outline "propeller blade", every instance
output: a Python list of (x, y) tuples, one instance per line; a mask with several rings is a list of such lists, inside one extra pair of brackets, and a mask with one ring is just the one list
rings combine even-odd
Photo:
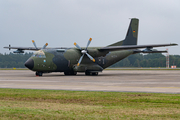
[(32, 42), (36, 49), (38, 49), (34, 40), (32, 40)]
[(86, 51), (88, 47), (92, 40), (92, 38), (90, 38), (87, 44), (86, 49)]
[(79, 49), (82, 50), (80, 46), (76, 43), (73, 44)]
[(92, 56), (87, 53), (86, 54), (94, 63), (95, 61), (95, 60)]
[(80, 46), (76, 43), (73, 44), (77, 47), (77, 48), (81, 50), (82, 55), (79, 60), (77, 66), (79, 66), (84, 56), (85, 53), (90, 59), (91, 60), (94, 62), (95, 62), (95, 60), (92, 56), (87, 53), (87, 49), (90, 44), (92, 40), (92, 38), (90, 38), (87, 44), (86, 49), (82, 50)]
[(84, 56), (84, 53), (79, 60), (77, 66), (79, 66)]
[(46, 43), (43, 47), (42, 49), (45, 49), (47, 47), (48, 43)]

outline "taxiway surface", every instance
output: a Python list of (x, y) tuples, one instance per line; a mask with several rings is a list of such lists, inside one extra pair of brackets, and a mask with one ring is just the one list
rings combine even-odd
[(44, 73), (42, 77), (36, 77), (34, 72), (27, 70), (0, 70), (0, 88), (19, 88), (24, 89), (22, 88), (29, 89), (49, 89), (64, 90), (68, 90), (95, 91), (109, 91), (132, 92), (146, 92), (169, 93), (180, 93), (180, 70), (106, 70), (101, 73), (100, 72), (98, 76), (85, 76), (84, 73), (79, 73), (75, 76), (66, 76), (65, 77), (63, 73), (51, 73), (45, 74)]

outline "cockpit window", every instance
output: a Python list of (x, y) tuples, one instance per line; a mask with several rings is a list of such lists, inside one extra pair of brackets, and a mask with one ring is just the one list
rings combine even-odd
[(45, 58), (46, 58), (45, 53), (41, 50), (40, 50), (36, 52), (32, 55), (32, 57)]

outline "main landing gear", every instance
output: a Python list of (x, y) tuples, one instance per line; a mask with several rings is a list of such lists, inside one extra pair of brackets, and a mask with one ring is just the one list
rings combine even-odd
[[(98, 72), (90, 72), (86, 71), (85, 74), (85, 75), (90, 76), (90, 75), (93, 76), (97, 76), (98, 74)], [(66, 71), (68, 72), (64, 72), (64, 75), (77, 75), (77, 72), (71, 71)], [(37, 71), (36, 71), (35, 75), (38, 76), (42, 76), (43, 74), (43, 72)]]
[(43, 72), (41, 72), (37, 71), (35, 75), (38, 76), (42, 76), (43, 74)]
[[(93, 76), (97, 76), (98, 74), (98, 72), (90, 72), (86, 71), (85, 74), (86, 75), (88, 75), (91, 76), (89, 75)], [(71, 71), (66, 71), (68, 72), (64, 72), (64, 75), (77, 75), (77, 72)]]
[(98, 75), (98, 72), (90, 72), (86, 71), (85, 74), (85, 75), (89, 75), (96, 76)]
[(77, 72), (71, 71), (66, 71), (68, 72), (64, 72), (64, 75), (77, 75)]

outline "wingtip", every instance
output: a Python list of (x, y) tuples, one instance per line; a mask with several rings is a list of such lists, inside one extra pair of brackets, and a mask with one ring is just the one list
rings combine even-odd
[(169, 44), (172, 46), (177, 46), (179, 44), (174, 43)]

